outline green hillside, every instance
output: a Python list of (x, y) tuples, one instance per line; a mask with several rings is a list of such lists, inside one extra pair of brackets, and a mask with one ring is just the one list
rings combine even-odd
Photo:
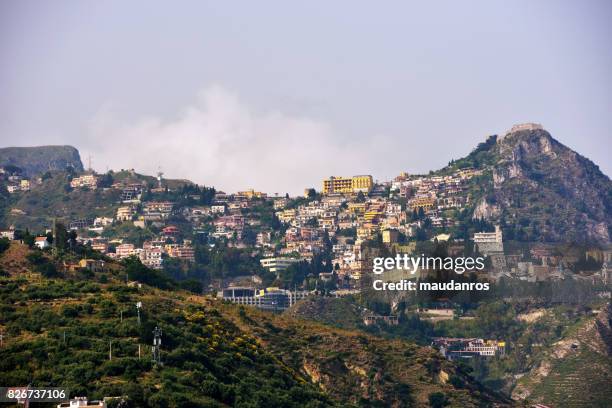
[(296, 318), (315, 321), (337, 327), (352, 329), (358, 328), (362, 322), (362, 318), (359, 308), (351, 299), (343, 298), (318, 298), (310, 297), (299, 302), (284, 312), (287, 315)]
[[(353, 331), (346, 331), (315, 323), (226, 304), (213, 298), (157, 289), (146, 285), (126, 285), (124, 279), (126, 271), (120, 264), (110, 262), (107, 272), (87, 275), (86, 270), (62, 273), (56, 259), (28, 249), (24, 245), (14, 243), (0, 258), (0, 267), (4, 270), (0, 288), (0, 327), (4, 335), (4, 346), (0, 351), (0, 386), (31, 384), (38, 386), (66, 386), (75, 395), (86, 395), (93, 399), (108, 396), (126, 396), (133, 407), (286, 406), (428, 406), (430, 397), (447, 401), (447, 406), (462, 407), (488, 406), (504, 399), (487, 392), (452, 364), (440, 358), (434, 350), (401, 340), (386, 340)], [(153, 330), (157, 325), (163, 330), (161, 365), (152, 362), (151, 349)], [(142, 301), (141, 321), (139, 325), (135, 304)], [(452, 386), (448, 378), (459, 378)]]
[[(38, 231), (50, 226), (53, 218), (63, 219), (66, 223), (72, 220), (85, 218), (106, 217), (114, 217), (118, 207), (122, 205), (120, 200), (121, 189), (108, 188), (86, 189), (74, 189), (70, 187), (70, 180), (75, 176), (75, 172), (56, 171), (46, 173), (39, 184), (33, 183), (30, 191), (9, 195), (0, 196), (0, 211), (4, 210), (1, 215), (5, 225), (16, 225), (23, 229)], [(120, 182), (124, 184), (137, 183), (152, 186), (156, 186), (156, 179), (151, 176), (142, 175), (131, 171), (111, 172), (107, 174), (113, 182)], [(164, 185), (173, 190), (192, 183), (186, 180), (164, 180)], [(154, 196), (149, 192), (148, 198), (161, 200), (176, 197), (169, 197), (164, 193), (158, 193)]]
[[(538, 349), (533, 349), (533, 358), (536, 363), (526, 375), (519, 379), (516, 387), (513, 392), (513, 397), (527, 398), (531, 401), (548, 403), (553, 406), (576, 407), (608, 407), (612, 405), (612, 393), (610, 393), (610, 385), (612, 381), (612, 332), (610, 315), (611, 307), (609, 304), (594, 315), (576, 319), (573, 324), (564, 325), (564, 332), (561, 339)], [(535, 324), (542, 324), (547, 322), (539, 322)]]
[(4, 219), (7, 225), (17, 225), (24, 229), (29, 228), (33, 230), (38, 230), (51, 225), (54, 217), (69, 221), (75, 219), (104, 216), (113, 217), (119, 203), (120, 191), (111, 189), (97, 189), (93, 190), (77, 189), (70, 189), (71, 174), (66, 172), (54, 172), (49, 174), (44, 179), (40, 185), (34, 185), (29, 192), (22, 193), (13, 198), (9, 212)]

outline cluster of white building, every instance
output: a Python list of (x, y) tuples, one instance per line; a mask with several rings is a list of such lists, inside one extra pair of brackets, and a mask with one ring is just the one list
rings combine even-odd
[[(22, 191), (29, 191), (31, 187), (31, 180), (24, 176), (20, 174), (16, 174), (6, 171), (4, 167), (0, 167), (0, 178), (7, 180), (7, 191), (12, 194)], [(36, 182), (40, 182), (39, 178)]]

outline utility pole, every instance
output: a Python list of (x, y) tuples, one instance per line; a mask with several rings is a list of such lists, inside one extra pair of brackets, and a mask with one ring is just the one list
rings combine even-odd
[(140, 301), (136, 303), (138, 321), (138, 325), (142, 324), (141, 323), (141, 321), (140, 310), (142, 306), (142, 301), (141, 303)]
[(138, 344), (138, 358), (140, 361), (141, 357), (141, 346), (142, 345)]
[(153, 332), (154, 336), (153, 345), (152, 347), (153, 361), (156, 364), (161, 364), (161, 340), (162, 332), (161, 328), (160, 328), (156, 326)]
[(54, 255), (57, 255), (57, 236), (56, 223), (56, 219), (57, 218), (53, 217), (52, 222), (52, 251)]
[(161, 189), (162, 189), (162, 179), (164, 174), (162, 171), (161, 167), (158, 167), (157, 178), (158, 184), (158, 188)]
[(109, 361), (112, 361), (112, 340), (109, 340)]

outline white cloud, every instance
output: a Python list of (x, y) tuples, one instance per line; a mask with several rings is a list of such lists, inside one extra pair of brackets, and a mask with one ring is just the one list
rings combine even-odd
[(160, 166), (168, 178), (183, 178), (229, 192), (251, 188), (273, 193), (301, 194), (306, 187), (320, 188), (321, 179), (330, 175), (349, 175), (373, 172), (376, 163), (385, 163), (385, 147), (389, 146), (388, 140), (379, 138), (365, 142), (343, 138), (327, 123), (303, 117), (290, 116), (278, 111), (256, 113), (242, 102), (238, 97), (220, 86), (212, 86), (199, 93), (196, 104), (183, 109), (172, 121), (153, 117), (146, 117), (130, 123), (121, 123), (112, 112), (103, 109), (91, 122), (89, 139), (81, 148), (84, 158), (89, 153), (93, 154), (96, 168), (103, 171), (107, 165), (112, 169), (133, 168), (146, 174), (154, 174)]

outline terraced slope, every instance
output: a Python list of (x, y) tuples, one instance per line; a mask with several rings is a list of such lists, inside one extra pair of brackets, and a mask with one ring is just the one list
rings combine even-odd
[(526, 376), (520, 380), (513, 393), (513, 397), (538, 402), (557, 407), (612, 407), (612, 330), (610, 326), (610, 305), (594, 317), (582, 323), (574, 329), (572, 334), (554, 344), (540, 364)]

